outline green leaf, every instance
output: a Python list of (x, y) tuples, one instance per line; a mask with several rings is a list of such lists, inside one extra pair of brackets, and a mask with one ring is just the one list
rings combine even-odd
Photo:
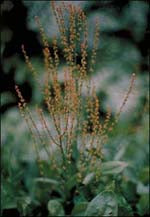
[(122, 188), (123, 195), (127, 196), (125, 197), (129, 199), (127, 200), (132, 203), (132, 201), (134, 201), (136, 197), (136, 187), (135, 183), (131, 182), (132, 181), (123, 180), (120, 186), (121, 190)]
[(94, 178), (95, 174), (94, 173), (90, 173), (84, 178), (83, 183), (84, 185), (88, 185)]
[(123, 144), (119, 149), (117, 153), (115, 154), (114, 159), (116, 161), (120, 160), (122, 158), (126, 151), (127, 147), (128, 146)]
[(147, 215), (148, 217), (149, 213), (149, 194), (143, 194), (140, 198), (140, 199), (137, 205), (136, 204), (138, 212), (140, 215), (140, 216), (144, 216), (145, 215), (146, 216)]
[(120, 173), (125, 169), (123, 168), (125, 168), (129, 165), (125, 162), (121, 161), (110, 161), (102, 163), (101, 168), (103, 176), (104, 175), (112, 175)]
[(48, 178), (38, 177), (40, 178), (35, 178), (34, 181), (37, 182), (46, 183), (50, 184), (59, 185), (59, 182), (55, 180)]
[(81, 189), (80, 192), (80, 194), (75, 195), (73, 199), (74, 204), (78, 204), (84, 202), (88, 202), (85, 196), (85, 193), (83, 189)]
[(79, 157), (79, 151), (77, 147), (78, 147), (77, 144), (77, 142), (74, 142), (72, 147), (73, 151), (72, 156), (75, 161), (77, 161)]
[(85, 216), (95, 216), (99, 217), (104, 216), (117, 216), (118, 210), (118, 206), (115, 194), (111, 191), (103, 191), (92, 200), (89, 204), (85, 212)]
[(105, 190), (108, 191), (115, 191), (115, 181), (113, 179), (112, 182), (108, 185), (106, 186)]
[(88, 205), (88, 202), (82, 202), (75, 204), (75, 205), (72, 211), (71, 216), (84, 216), (84, 213)]
[[(17, 204), (16, 201), (12, 202), (14, 201), (9, 201), (11, 202), (8, 202), (5, 204), (2, 203), (2, 209), (8, 209), (17, 208)], [(3, 200), (3, 202), (4, 202), (4, 201)]]
[(147, 165), (146, 167), (142, 168), (139, 175), (139, 180), (144, 184), (148, 184), (149, 182), (149, 175), (150, 173), (149, 168)]
[(71, 190), (77, 183), (76, 173), (75, 175), (71, 176), (66, 183), (66, 188), (69, 190)]
[(133, 212), (131, 207), (126, 200), (121, 194), (119, 194), (117, 195), (118, 207), (118, 215), (121, 216), (133, 216)]
[(24, 217), (25, 216), (26, 216), (30, 208), (31, 204), (31, 198), (27, 196), (20, 198), (18, 198), (17, 205), (18, 210), (19, 208), (20, 213), (22, 213)]
[(62, 205), (59, 201), (55, 200), (50, 200), (48, 203), (48, 208), (49, 216), (65, 216), (64, 210)]

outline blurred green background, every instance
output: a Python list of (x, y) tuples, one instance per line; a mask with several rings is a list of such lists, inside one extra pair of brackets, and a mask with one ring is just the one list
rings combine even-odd
[[(127, 198), (132, 203), (135, 212), (142, 216), (148, 214), (149, 204), (148, 206), (149, 158), (149, 107), (149, 79), (148, 75), (149, 67), (149, 45), (148, 41), (149, 31), (149, 5), (147, 0), (140, 1), (128, 0), (124, 1), (114, 0), (100, 0), (98, 1), (72, 1), (73, 4), (80, 4), (87, 16), (89, 25), (89, 54), (91, 52), (95, 18), (98, 17), (100, 21), (100, 40), (98, 48), (98, 54), (95, 68), (95, 72), (92, 76), (92, 80), (95, 82), (96, 90), (101, 102), (101, 116), (105, 115), (107, 105), (111, 106), (113, 114), (116, 112), (128, 87), (130, 78), (132, 73), (136, 73), (136, 80), (134, 88), (121, 116), (121, 119), (106, 147), (106, 158), (127, 161), (131, 166), (124, 171), (124, 178), (125, 182), (122, 182), (123, 188)], [(43, 100), (41, 95), (32, 75), (27, 68), (21, 50), (21, 45), (24, 44), (28, 54), (32, 57), (32, 62), (38, 72), (41, 79), (44, 72), (41, 38), (34, 17), (38, 15), (50, 42), (55, 34), (59, 38), (58, 29), (50, 7), (49, 1), (19, 1), (3, 0), (1, 3), (1, 61), (0, 69), (1, 73), (1, 138), (2, 186), (2, 209), (14, 207), (18, 198), (29, 202), (30, 198), (28, 198), (29, 192), (31, 197), (30, 181), (37, 173), (37, 168), (35, 164), (35, 154), (32, 148), (32, 140), (27, 128), (18, 111), (17, 104), (17, 98), (14, 87), (17, 83), (25, 99), (28, 102), (32, 109), (35, 104), (43, 104)], [(62, 59), (60, 69), (64, 63)], [(60, 45), (59, 52), (62, 52)]]

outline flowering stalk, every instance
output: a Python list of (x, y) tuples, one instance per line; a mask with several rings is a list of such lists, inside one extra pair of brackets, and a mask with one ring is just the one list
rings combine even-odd
[[(102, 148), (108, 137), (108, 131), (110, 131), (114, 128), (114, 124), (117, 123), (123, 109), (132, 90), (135, 78), (133, 73), (129, 89), (118, 112), (115, 117), (115, 123), (109, 124), (111, 120), (111, 110), (109, 107), (108, 109), (104, 123), (101, 123), (100, 118), (100, 103), (95, 91), (95, 89), (91, 84), (88, 75), (89, 72), (93, 73), (95, 63), (99, 37), (99, 21), (96, 22), (96, 26), (91, 57), (91, 67), (88, 69), (87, 55), (88, 43), (88, 30), (86, 16), (80, 7), (75, 6), (63, 3), (58, 7), (53, 0), (51, 4), (58, 26), (60, 33), (61, 43), (63, 48), (64, 56), (66, 60), (66, 66), (64, 72), (64, 89), (62, 89), (59, 78), (58, 68), (60, 64), (58, 49), (58, 41), (55, 36), (53, 40), (53, 49), (50, 50), (47, 38), (45, 34), (42, 26), (38, 17), (36, 17), (36, 21), (39, 27), (43, 43), (43, 49), (45, 69), (45, 78), (44, 87), (41, 87), (37, 74), (25, 50), (24, 45), (22, 48), (26, 63), (29, 69), (33, 74), (43, 93), (45, 102), (50, 120), (49, 122), (45, 117), (44, 111), (40, 108), (36, 109), (40, 121), (43, 129), (48, 138), (48, 145), (45, 141), (32, 117), (32, 115), (24, 100), (17, 85), (16, 90), (20, 101), (19, 104), (19, 109), (23, 117), (25, 118), (34, 140), (40, 170), (43, 170), (41, 165), (39, 147), (42, 144), (50, 160), (52, 167), (59, 171), (58, 166), (62, 167), (66, 172), (71, 164), (76, 164), (78, 181), (81, 181), (88, 172), (93, 170), (97, 164), (97, 162), (101, 162), (103, 158)], [(84, 102), (82, 94), (83, 89), (86, 85), (88, 96), (86, 102)], [(75, 145), (79, 155), (78, 160), (74, 161), (74, 145)], [(59, 153), (61, 157), (60, 162), (57, 162), (53, 146)], [(80, 49), (81, 56), (79, 65), (75, 62), (78, 55), (77, 48)], [(68, 22), (66, 22), (65, 17), (68, 17)], [(59, 172), (57, 176), (62, 177)], [(87, 138), (88, 140), (89, 146), (87, 146)], [(86, 162), (90, 162), (87, 167)], [(82, 116), (84, 112), (86, 115)]]

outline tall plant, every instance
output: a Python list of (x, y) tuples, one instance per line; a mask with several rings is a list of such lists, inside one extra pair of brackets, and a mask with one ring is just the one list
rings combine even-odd
[[(44, 108), (36, 106), (35, 111), (38, 115), (43, 130), (43, 134), (38, 127), (35, 120), (17, 85), (15, 86), (19, 99), (19, 109), (31, 132), (35, 149), (41, 177), (36, 180), (40, 182), (46, 181), (57, 188), (60, 182), (60, 192), (64, 201), (67, 201), (68, 196), (73, 186), (75, 192), (79, 192), (82, 185), (86, 188), (91, 182), (96, 186), (103, 175), (111, 174), (120, 172), (128, 165), (124, 162), (103, 162), (104, 157), (102, 149), (104, 144), (108, 141), (109, 134), (115, 126), (132, 90), (136, 74), (132, 74), (129, 88), (117, 113), (113, 118), (109, 107), (104, 121), (100, 121), (100, 103), (94, 85), (91, 81), (91, 76), (94, 70), (99, 39), (99, 23), (96, 19), (93, 47), (89, 58), (88, 53), (88, 27), (87, 18), (83, 10), (78, 6), (62, 3), (58, 6), (53, 0), (51, 6), (59, 28), (60, 36), (59, 41), (62, 47), (64, 57), (66, 64), (63, 70), (63, 86), (59, 78), (59, 71), (60, 61), (58, 49), (58, 39), (54, 36), (52, 48), (51, 50), (45, 33), (38, 17), (36, 17), (36, 21), (39, 27), (43, 43), (43, 51), (45, 68), (44, 81), (44, 85), (42, 86), (37, 74), (23, 45), (22, 49), (27, 66), (33, 74), (43, 95), (44, 101), (47, 108), (48, 118), (45, 115)], [(96, 197), (88, 206), (83, 206), (85, 210), (85, 216), (93, 215), (108, 214), (108, 209), (105, 214), (103, 211), (105, 203), (93, 211), (93, 204), (96, 204), (107, 197), (110, 201), (114, 197), (113, 193), (104, 192)], [(59, 211), (63, 216), (64, 212), (63, 209), (57, 200), (49, 200), (48, 207), (50, 215), (59, 215)], [(46, 170), (44, 163), (41, 158), (40, 153), (41, 149), (44, 150), (48, 158)], [(117, 212), (116, 204), (113, 204), (115, 208), (113, 212)], [(82, 93), (86, 91), (86, 96)], [(73, 213), (77, 209), (74, 207)], [(59, 208), (55, 210), (54, 206)]]

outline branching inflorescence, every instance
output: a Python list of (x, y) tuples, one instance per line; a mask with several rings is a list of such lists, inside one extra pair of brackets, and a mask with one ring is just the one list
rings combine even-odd
[[(113, 130), (115, 123), (117, 123), (123, 108), (131, 92), (135, 78), (135, 74), (132, 75), (130, 86), (128, 91), (118, 112), (115, 117), (115, 119), (111, 117), (111, 110), (109, 107), (106, 116), (105, 121), (101, 122), (100, 119), (100, 103), (94, 87), (91, 83), (89, 74), (93, 73), (95, 63), (99, 37), (99, 23), (97, 19), (96, 24), (92, 51), (90, 59), (90, 65), (88, 62), (88, 28), (87, 19), (85, 14), (80, 7), (69, 4), (62, 3), (58, 7), (53, 0), (51, 4), (57, 22), (60, 34), (60, 40), (66, 62), (66, 66), (64, 69), (64, 85), (62, 86), (59, 80), (59, 76), (58, 70), (60, 63), (58, 51), (58, 41), (55, 36), (53, 40), (53, 49), (51, 50), (42, 26), (38, 17), (35, 18), (40, 30), (43, 43), (43, 50), (45, 69), (44, 82), (44, 86), (43, 88), (40, 82), (37, 73), (32, 64), (22, 44), (22, 49), (26, 63), (29, 69), (33, 74), (43, 94), (44, 99), (50, 119), (50, 121), (45, 117), (43, 109), (36, 107), (35, 111), (37, 112), (42, 127), (47, 139), (45, 139), (38, 128), (26, 103), (22, 96), (18, 86), (15, 87), (19, 98), (19, 109), (27, 124), (31, 132), (33, 138), (41, 175), (44, 175), (42, 162), (40, 156), (40, 147), (44, 148), (49, 159), (50, 167), (56, 171), (60, 178), (60, 167), (67, 173), (72, 164), (76, 165), (76, 172), (78, 180), (82, 181), (86, 174), (94, 170), (98, 171), (96, 176), (100, 176), (100, 167), (103, 157), (102, 148), (108, 138), (108, 133)], [(86, 99), (82, 94), (83, 87), (88, 92)], [(60, 157), (58, 163), (57, 154), (55, 156), (56, 149)], [(76, 60), (80, 58), (80, 62)], [(76, 157), (74, 154), (76, 149)]]

